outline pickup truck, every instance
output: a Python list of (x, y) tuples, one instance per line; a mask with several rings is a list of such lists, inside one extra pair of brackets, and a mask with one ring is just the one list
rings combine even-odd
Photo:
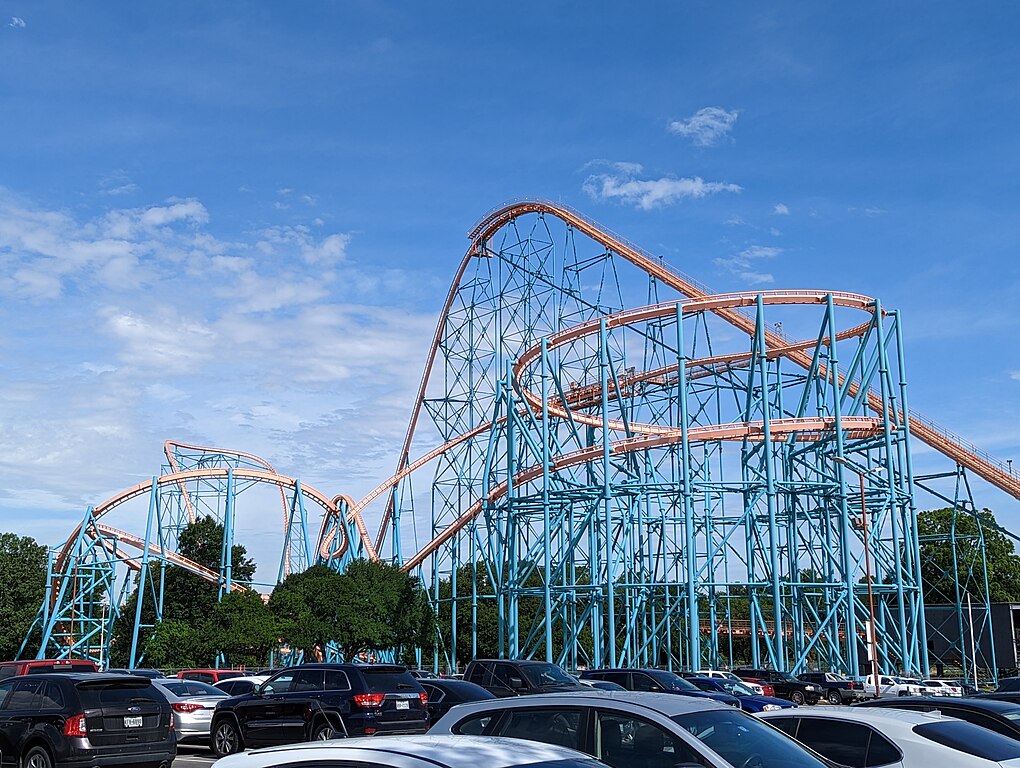
[(775, 692), (775, 696), (789, 700), (798, 705), (806, 704), (816, 704), (821, 697), (822, 690), (819, 686), (800, 679), (787, 672), (783, 672), (771, 669), (740, 667), (733, 670), (741, 679), (748, 679), (761, 685), (768, 684), (772, 686)]
[[(910, 682), (904, 678), (886, 675), (879, 675), (878, 680), (879, 697), (904, 696), (912, 696), (927, 695), (927, 687), (915, 682)], [(865, 690), (874, 695), (875, 687), (874, 677), (870, 674), (865, 677), (864, 684)]]
[(799, 675), (799, 679), (818, 685), (822, 690), (822, 697), (830, 704), (836, 705), (852, 703), (859, 700), (874, 698), (874, 693), (873, 689), (869, 692), (865, 687), (863, 683), (846, 678), (831, 672), (804, 672)]

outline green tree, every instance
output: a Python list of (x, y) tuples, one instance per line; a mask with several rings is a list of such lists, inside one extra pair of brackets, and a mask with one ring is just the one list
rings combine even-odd
[(278, 635), (277, 621), (258, 592), (250, 590), (229, 592), (215, 607), (208, 623), (210, 645), (223, 655), (227, 664), (231, 666), (259, 666), (267, 663), (270, 650), (275, 646)]
[(991, 510), (984, 509), (973, 514), (957, 512), (955, 529), (956, 547), (956, 564), (954, 569), (954, 555), (952, 543), (953, 511), (950, 507), (920, 512), (917, 519), (925, 600), (926, 604), (946, 604), (954, 601), (958, 584), (961, 595), (969, 591), (973, 595), (983, 588), (985, 571), (982, 564), (978, 520), (983, 536), (990, 602), (1020, 602), (1020, 558), (1016, 554), (1013, 541), (1000, 529)]
[(171, 669), (176, 668), (199, 667), (209, 666), (216, 655), (208, 638), (201, 628), (197, 628), (186, 622), (173, 619), (168, 619), (158, 624), (145, 645), (145, 660), (147, 665)]
[[(181, 622), (196, 631), (196, 636), (208, 637), (209, 629), (206, 625), (218, 603), (219, 586), (181, 568), (170, 566), (163, 572), (163, 624), (168, 621)], [(177, 550), (183, 556), (215, 572), (220, 572), (224, 527), (211, 516), (198, 517), (180, 533)], [(114, 624), (110, 655), (111, 666), (126, 666), (130, 660), (130, 648), (139, 591), (137, 587), (120, 608), (120, 613)], [(254, 561), (247, 557), (245, 547), (235, 543), (232, 548), (232, 581), (247, 582), (253, 578), (256, 567)], [(152, 591), (146, 587), (142, 606), (141, 621), (143, 625), (155, 624), (156, 614)], [(199, 644), (181, 653), (203, 658), (202, 664), (211, 664), (216, 656), (207, 645)], [(143, 631), (139, 638), (139, 657), (143, 654), (152, 663), (157, 663), (148, 657), (148, 638)], [(150, 566), (150, 575), (158, 580), (160, 566), (153, 562)]]
[[(47, 548), (29, 537), (21, 537), (13, 533), (2, 533), (0, 537), (0, 620), (0, 659), (14, 659), (44, 598), (47, 567)], [(35, 638), (33, 647), (26, 649), (26, 653), (34, 654), (38, 648), (38, 638)]]

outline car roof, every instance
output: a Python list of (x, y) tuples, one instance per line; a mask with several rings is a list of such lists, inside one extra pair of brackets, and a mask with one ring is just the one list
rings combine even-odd
[(359, 752), (380, 752), (418, 757), (430, 762), (455, 768), (477, 768), (480, 764), (490, 768), (502, 768), (529, 762), (581, 759), (600, 765), (595, 759), (590, 756), (562, 746), (510, 738), (455, 735), (413, 735), (351, 738), (326, 742), (309, 742), (259, 749), (225, 759), (223, 764), (242, 766), (276, 766), (281, 764), (281, 757), (287, 753), (293, 753), (294, 761), (304, 764), (317, 759), (335, 761), (350, 759), (366, 759)]
[(218, 681), (218, 683), (253, 682), (254, 683), (264, 682), (269, 679), (270, 675), (247, 675), (245, 676), (237, 676)]
[(732, 707), (706, 697), (681, 696), (665, 693), (589, 689), (589, 690), (558, 693), (535, 694), (524, 697), (511, 697), (457, 705), (451, 712), (465, 713), (476, 707), (481, 709), (496, 708), (566, 706), (605, 706), (607, 702), (623, 704), (632, 707), (638, 707), (657, 712), (668, 717), (711, 709), (731, 710)]
[(27, 679), (36, 680), (46, 679), (50, 680), (54, 679), (67, 680), (73, 682), (85, 681), (98, 683), (109, 682), (129, 682), (137, 684), (140, 679), (150, 683), (152, 679), (134, 675), (112, 673), (90, 672), (52, 672), (45, 675), (33, 674), (8, 677), (1, 681), (6, 683), (15, 680), (23, 680)]
[[(1014, 702), (997, 699), (970, 697), (955, 697), (946, 702), (946, 697), (909, 697), (909, 703), (921, 702), (939, 708), (945, 706), (962, 707), (992, 713), (1013, 713), (1017, 711), (1020, 705)], [(864, 708), (873, 709), (893, 708), (904, 703), (899, 701), (899, 696), (894, 699), (886, 699), (892, 703), (884, 706), (870, 705)]]
[(945, 716), (940, 712), (924, 712), (876, 707), (844, 707), (816, 705), (810, 708), (799, 707), (795, 711), (785, 710), (759, 713), (757, 716), (767, 719), (774, 717), (823, 717), (870, 724), (880, 728), (895, 728), (909, 730), (918, 725), (939, 721), (959, 721), (958, 718)]

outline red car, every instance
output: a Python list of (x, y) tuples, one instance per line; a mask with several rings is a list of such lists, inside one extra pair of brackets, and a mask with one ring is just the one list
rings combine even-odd
[(741, 676), (741, 680), (755, 683), (761, 686), (763, 691), (762, 696), (775, 697), (775, 690), (773, 686), (763, 679), (750, 677)]
[(0, 680), (15, 676), (33, 674), (59, 672), (98, 672), (97, 664), (89, 660), (77, 659), (52, 659), (50, 660), (20, 660), (0, 662)]
[(226, 679), (247, 675), (247, 672), (240, 670), (230, 670), (206, 668), (202, 669), (194, 669), (182, 670), (176, 674), (177, 679), (194, 680), (207, 683), (211, 685)]

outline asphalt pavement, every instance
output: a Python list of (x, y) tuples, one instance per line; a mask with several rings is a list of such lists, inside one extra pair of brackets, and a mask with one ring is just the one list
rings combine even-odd
[(196, 768), (199, 766), (210, 766), (214, 763), (216, 758), (210, 750), (205, 747), (186, 745), (178, 745), (178, 749), (177, 756), (173, 763), (172, 768)]

